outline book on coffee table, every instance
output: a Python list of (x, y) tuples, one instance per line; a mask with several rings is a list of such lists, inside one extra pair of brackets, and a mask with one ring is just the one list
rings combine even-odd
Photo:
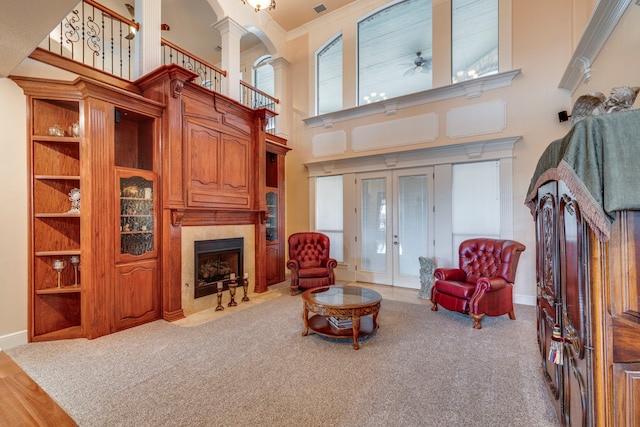
[(333, 316), (329, 316), (328, 319), (329, 323), (333, 326), (338, 329), (351, 329), (352, 327), (352, 320), (350, 319), (339, 319)]

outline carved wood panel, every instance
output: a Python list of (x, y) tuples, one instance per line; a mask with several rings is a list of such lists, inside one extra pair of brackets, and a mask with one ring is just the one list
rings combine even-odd
[(222, 190), (226, 192), (232, 192), (241, 195), (249, 195), (249, 152), (248, 154), (249, 145), (247, 139), (235, 136), (222, 134), (221, 157), (223, 161), (221, 165), (221, 176)]
[(160, 318), (160, 295), (158, 283), (158, 271), (156, 259), (132, 264), (124, 264), (116, 267), (115, 295), (115, 315), (116, 329), (119, 330)]
[(538, 340), (544, 376), (555, 402), (559, 414), (561, 411), (562, 371), (560, 366), (549, 361), (548, 357), (554, 325), (560, 323), (559, 280), (559, 255), (557, 227), (557, 193), (555, 183), (550, 183), (540, 189), (538, 201), (537, 226), (538, 243), (537, 248), (537, 274), (538, 278), (537, 289), (537, 326)]
[(219, 174), (218, 157), (221, 142), (220, 133), (201, 125), (188, 121), (186, 124), (186, 144), (188, 152), (188, 163), (187, 167), (189, 179), (189, 190), (202, 189), (213, 192), (219, 191), (220, 187), (218, 179)]
[(246, 209), (250, 207), (250, 178), (251, 174), (250, 161), (250, 142), (248, 138), (236, 135), (231, 135), (220, 132), (195, 119), (185, 117), (185, 143), (187, 164), (186, 166), (188, 206), (195, 207), (242, 208)]
[(614, 373), (615, 391), (616, 396), (615, 401), (616, 408), (614, 417), (615, 425), (622, 426), (640, 426), (640, 408), (638, 404), (640, 401), (640, 362), (633, 364), (614, 364)]
[(568, 190), (560, 183), (560, 204), (559, 208), (560, 236), (560, 257), (562, 309), (562, 334), (564, 338), (564, 372), (563, 391), (564, 425), (589, 425), (590, 415), (591, 393), (588, 386), (591, 353), (586, 351), (587, 340), (589, 340), (586, 309), (590, 306), (587, 291), (588, 261), (589, 257), (588, 230), (580, 214), (580, 208)]

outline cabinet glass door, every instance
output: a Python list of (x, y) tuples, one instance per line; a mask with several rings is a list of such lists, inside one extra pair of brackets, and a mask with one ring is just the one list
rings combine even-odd
[(278, 194), (274, 192), (267, 192), (266, 197), (267, 210), (266, 229), (266, 238), (267, 242), (274, 242), (278, 240)]
[(119, 253), (121, 262), (131, 257), (135, 259), (152, 257), (156, 255), (155, 232), (156, 227), (155, 216), (155, 183), (152, 174), (141, 171), (134, 171), (125, 174), (121, 171), (118, 181), (119, 187), (119, 234), (120, 238)]

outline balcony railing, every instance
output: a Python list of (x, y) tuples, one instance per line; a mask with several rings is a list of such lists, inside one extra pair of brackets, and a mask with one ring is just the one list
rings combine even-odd
[(127, 80), (133, 80), (134, 74), (133, 59), (135, 55), (133, 39), (139, 27), (137, 23), (107, 8), (92, 0), (83, 0), (67, 15), (59, 25), (55, 27), (39, 46), (44, 49), (88, 66)]
[(226, 76), (226, 72), (203, 60), (189, 53), (185, 50), (166, 40), (162, 39), (161, 43), (162, 47), (162, 60), (164, 65), (175, 64), (179, 65), (191, 71), (199, 75), (193, 82), (213, 91), (220, 93), (222, 78)]
[[(279, 100), (264, 92), (263, 92), (243, 81), (240, 81), (240, 89), (241, 103), (246, 106), (253, 109), (265, 108), (276, 113), (276, 106), (279, 102)], [(275, 117), (271, 116), (266, 127), (266, 132), (273, 133), (275, 130)]]
[[(51, 58), (62, 57), (108, 74), (128, 82), (136, 79), (134, 65), (137, 55), (134, 40), (140, 24), (115, 12), (93, 0), (82, 0), (50, 33), (40, 44), (39, 48), (52, 53)], [(226, 71), (222, 70), (190, 53), (186, 50), (166, 40), (161, 39), (163, 65), (176, 64), (197, 74), (194, 82), (214, 92), (222, 93), (222, 80), (226, 75)], [(274, 112), (279, 100), (247, 83), (240, 81), (240, 103), (253, 109), (265, 108)], [(275, 130), (275, 117), (270, 117), (266, 130), (272, 134)], [(56, 62), (49, 58), (40, 57), (41, 60)]]

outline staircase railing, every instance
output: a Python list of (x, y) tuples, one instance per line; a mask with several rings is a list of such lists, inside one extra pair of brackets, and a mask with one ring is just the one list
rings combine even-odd
[[(240, 81), (240, 94), (241, 98), (240, 102), (244, 105), (252, 109), (265, 108), (276, 113), (276, 105), (280, 100), (258, 89), (243, 81)], [(271, 117), (266, 127), (266, 132), (273, 133), (275, 130), (275, 117)]]
[(83, 0), (55, 27), (38, 47), (56, 54), (127, 80), (132, 80), (134, 76), (133, 59), (135, 55), (133, 38), (140, 27), (137, 23), (111, 10), (92, 0)]
[(220, 69), (204, 60), (193, 55), (176, 45), (164, 39), (161, 40), (162, 50), (162, 60), (164, 65), (175, 64), (179, 65), (191, 71), (199, 75), (193, 82), (213, 91), (220, 93), (222, 78), (226, 76), (226, 71)]
[[(50, 33), (40, 44), (39, 48), (65, 58), (111, 75), (128, 82), (136, 79), (134, 66), (136, 55), (134, 39), (139, 28), (138, 23), (113, 11), (94, 0), (82, 0)], [(199, 75), (193, 82), (215, 92), (222, 93), (222, 80), (227, 73), (184, 49), (162, 38), (161, 43), (163, 65), (176, 64)], [(265, 108), (274, 112), (280, 100), (246, 83), (240, 81), (240, 103), (252, 109)], [(275, 117), (270, 117), (266, 130), (272, 134), (275, 130)]]

